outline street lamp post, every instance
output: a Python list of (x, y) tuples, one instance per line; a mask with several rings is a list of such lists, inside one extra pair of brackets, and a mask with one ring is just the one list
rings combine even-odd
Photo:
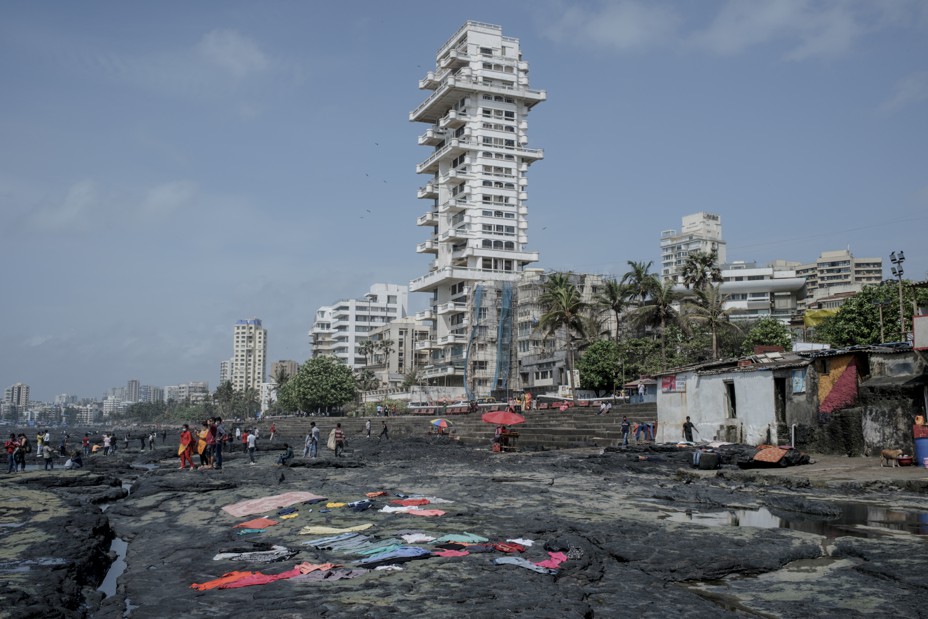
[(903, 289), (902, 278), (904, 273), (903, 266), (905, 259), (904, 252), (900, 250), (899, 252), (891, 252), (890, 256), (890, 260), (893, 265), (891, 269), (893, 276), (897, 277), (899, 293), (899, 309), (900, 319), (901, 341), (905, 341), (907, 331), (905, 326), (903, 296)]

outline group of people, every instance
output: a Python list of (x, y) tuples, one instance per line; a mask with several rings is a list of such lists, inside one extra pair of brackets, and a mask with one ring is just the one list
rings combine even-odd
[[(4, 446), (8, 459), (8, 473), (22, 472), (26, 471), (26, 461), (28, 454), (33, 452), (32, 444), (24, 433), (16, 434), (10, 433), (9, 438), (5, 441)], [(42, 460), (44, 464), (44, 470), (53, 470), (57, 457), (68, 455), (68, 444), (69, 434), (64, 434), (61, 444), (57, 449), (52, 445), (50, 432), (46, 430), (38, 433), (36, 439), (36, 458)], [(66, 469), (82, 468), (83, 464), (81, 450), (75, 450), (64, 464)]]
[[(222, 422), (222, 418), (218, 416), (202, 421), (200, 430), (191, 431), (189, 424), (184, 424), (180, 436), (180, 441), (178, 452), (180, 459), (180, 469), (189, 468), (189, 470), (200, 469), (210, 469), (221, 470), (223, 463), (223, 450), (224, 446), (231, 443), (232, 435), (227, 432)], [(194, 465), (192, 454), (195, 449), (200, 459), (199, 467)]]

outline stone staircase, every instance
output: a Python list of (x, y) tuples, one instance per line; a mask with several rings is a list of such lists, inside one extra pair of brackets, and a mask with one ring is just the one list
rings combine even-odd
[[(619, 446), (622, 442), (621, 423), (623, 415), (628, 417), (634, 431), (634, 423), (657, 423), (656, 407), (654, 403), (640, 404), (625, 404), (614, 406), (609, 415), (597, 416), (595, 407), (578, 407), (562, 412), (554, 410), (531, 411), (526, 414), (526, 422), (509, 428), (520, 435), (516, 444), (518, 448), (527, 450)], [(311, 421), (315, 421), (320, 428), (324, 443), (330, 430), (340, 422), (349, 440), (363, 433), (366, 417), (287, 417), (261, 421), (261, 438), (266, 438), (271, 420), (276, 424), (277, 432), (276, 445), (285, 441), (301, 449)], [(476, 445), (490, 445), (496, 426), (482, 422), (479, 414), (457, 414), (442, 416), (453, 424), (450, 435), (467, 444)], [(381, 431), (383, 420), (387, 422), (391, 438), (428, 436), (434, 415), (404, 415), (384, 418), (371, 417), (372, 437), (376, 437)], [(629, 442), (634, 444), (633, 432)]]

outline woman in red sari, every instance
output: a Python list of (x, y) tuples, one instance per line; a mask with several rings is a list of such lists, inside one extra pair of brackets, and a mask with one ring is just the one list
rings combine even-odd
[(185, 459), (189, 466), (189, 470), (194, 470), (194, 465), (191, 457), (192, 437), (188, 424), (184, 424), (183, 429), (180, 435), (180, 443), (178, 451), (178, 454), (180, 458), (180, 469), (185, 469)]

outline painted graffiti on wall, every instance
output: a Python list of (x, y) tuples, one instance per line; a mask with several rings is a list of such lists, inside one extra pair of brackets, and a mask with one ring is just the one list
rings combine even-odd
[(825, 368), (820, 368), (818, 386), (819, 413), (831, 413), (850, 406), (856, 402), (858, 393), (857, 384), (858, 376), (856, 358), (852, 355), (844, 355), (821, 360), (825, 363)]

